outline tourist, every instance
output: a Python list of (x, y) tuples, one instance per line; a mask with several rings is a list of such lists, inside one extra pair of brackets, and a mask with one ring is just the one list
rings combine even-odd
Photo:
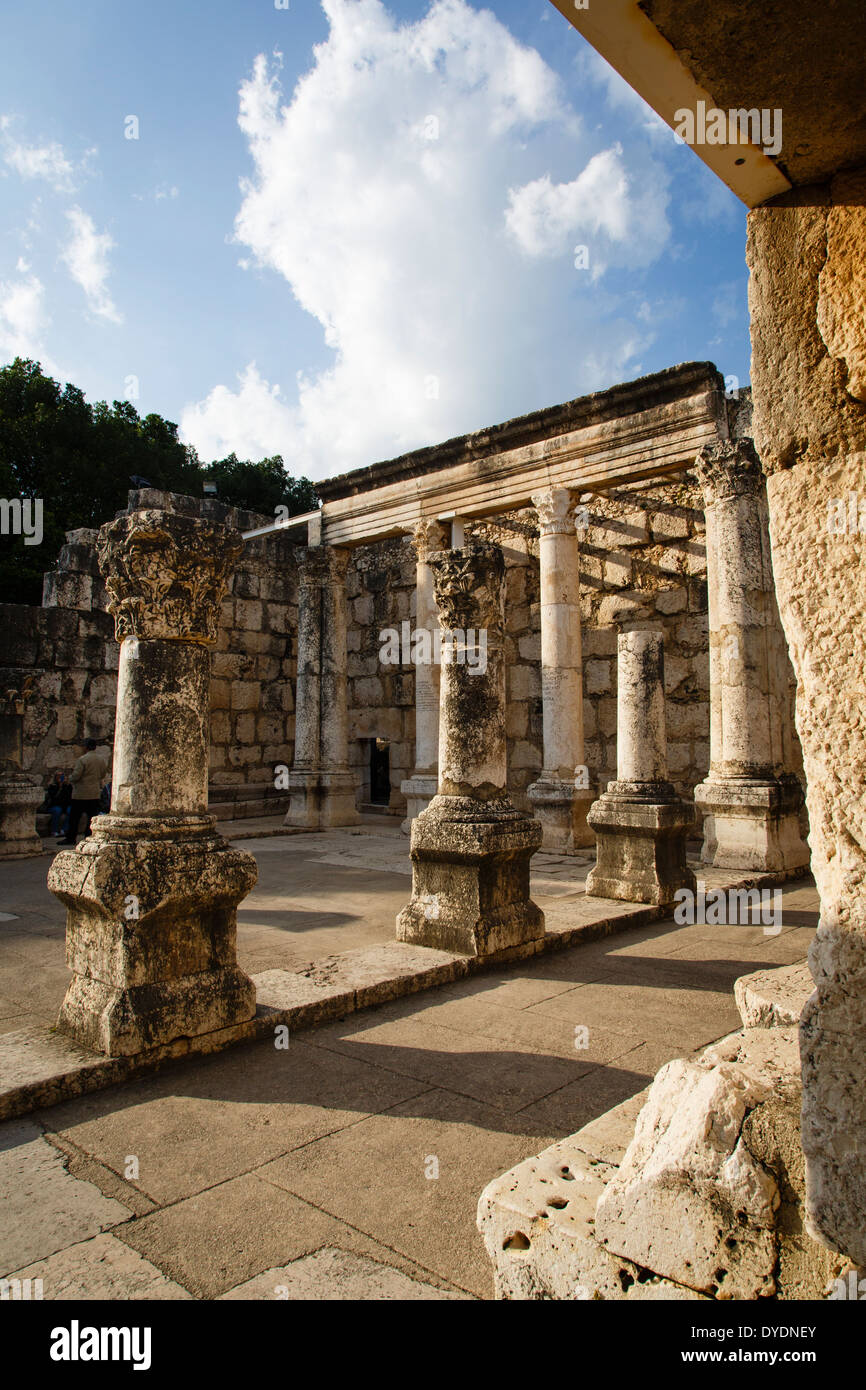
[(40, 810), (50, 813), (51, 818), (51, 834), (58, 839), (66, 832), (73, 788), (64, 772), (54, 774), (45, 791), (45, 797)]
[(90, 737), (85, 744), (85, 752), (75, 763), (70, 778), (73, 790), (66, 838), (59, 842), (64, 845), (75, 845), (79, 821), (83, 813), (87, 818), (85, 834), (89, 828), (91, 818), (100, 812), (100, 792), (109, 767), (108, 759), (96, 750), (96, 741)]

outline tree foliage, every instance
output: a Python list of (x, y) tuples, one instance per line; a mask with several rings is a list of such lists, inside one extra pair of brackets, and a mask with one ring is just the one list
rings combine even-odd
[(0, 369), (0, 498), (42, 499), (42, 544), (25, 544), (23, 535), (0, 535), (0, 602), (40, 603), (43, 574), (53, 568), (68, 530), (97, 527), (125, 508), (133, 478), (144, 478), (154, 488), (201, 497), (205, 481), (217, 482), (219, 499), (228, 504), (271, 515), (278, 505), (287, 505), (292, 516), (313, 509), (319, 504), (312, 484), (306, 478), (290, 478), (279, 455), (256, 462), (240, 460), (234, 455), (203, 467), (194, 448), (179, 441), (177, 425), (153, 413), (142, 418), (130, 401), (88, 403), (80, 389), (69, 383), (63, 386), (42, 371), (40, 363), (20, 358)]

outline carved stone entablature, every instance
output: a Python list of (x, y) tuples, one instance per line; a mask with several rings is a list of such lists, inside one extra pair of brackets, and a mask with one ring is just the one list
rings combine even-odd
[(763, 469), (752, 442), (748, 437), (734, 441), (721, 441), (703, 450), (697, 455), (695, 466), (707, 507), (716, 501), (740, 496), (760, 494), (765, 484)]
[(221, 602), (232, 570), (244, 547), (239, 531), (221, 524), (158, 509), (147, 508), (122, 515), (100, 529), (98, 544), (99, 561), (109, 594), (109, 611), (114, 615), (117, 640), (127, 637), (209, 644), (216, 643)]
[(569, 488), (553, 488), (532, 494), (532, 502), (538, 514), (540, 535), (573, 534), (575, 527), (574, 518), (572, 512), (573, 498)]
[(447, 630), (485, 630), (492, 635), (501, 634), (504, 624), (504, 557), (501, 548), (486, 542), (477, 542), (464, 549), (434, 552), (429, 558), (433, 574), (434, 590), (443, 628)]

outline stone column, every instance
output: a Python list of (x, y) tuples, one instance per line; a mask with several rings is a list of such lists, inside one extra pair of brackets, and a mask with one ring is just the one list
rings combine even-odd
[[(436, 661), (417, 664), (415, 670), (415, 764), (411, 777), (401, 784), (401, 792), (407, 797), (407, 816), (401, 825), (405, 833), (410, 833), (411, 823), (427, 806), (437, 790), (440, 666)], [(439, 622), (433, 586), (433, 576), (429, 561), (430, 553), (446, 547), (446, 528), (435, 520), (424, 518), (416, 524), (412, 532), (416, 558), (416, 630), (426, 629), (433, 633), (439, 630)]]
[[(479, 542), (465, 549), (439, 552), (430, 556), (435, 595), (444, 634), (457, 634), (453, 653), (444, 637), (441, 675), (438, 792), (426, 810), (412, 824), (411, 838), (413, 873), (412, 898), (397, 918), (397, 939), (474, 956), (488, 956), (544, 936), (544, 917), (529, 895), (529, 861), (541, 842), (541, 826), (515, 809), (507, 794), (504, 640), (504, 557), (499, 546)], [(486, 665), (468, 663), (459, 638), (470, 629), (486, 633)]]
[(35, 827), (36, 811), (44, 796), (38, 777), (23, 772), (23, 720), (32, 677), (28, 677), (21, 691), (10, 690), (0, 694), (0, 859), (32, 857), (43, 853), (43, 845)]
[(589, 895), (657, 904), (672, 904), (677, 891), (684, 888), (695, 892), (695, 877), (686, 865), (686, 839), (695, 819), (694, 807), (677, 796), (667, 774), (664, 683), (663, 628), (647, 621), (647, 610), (626, 605), (620, 610), (618, 643), (617, 748), (617, 782), (609, 783), (606, 793), (592, 806), (588, 819), (597, 836), (597, 861), (587, 880), (586, 890)]
[(796, 721), (804, 756), (812, 869), (821, 900), (821, 920), (808, 958), (816, 987), (801, 1016), (803, 1083), (802, 1137), (805, 1150), (809, 1231), (818, 1240), (866, 1268), (866, 838), (866, 642), (863, 637), (866, 602), (866, 340), (866, 270), (862, 250), (866, 233), (866, 165), (810, 187), (801, 187), (748, 215), (755, 444), (766, 473), (776, 593), (798, 685)]
[(714, 866), (780, 872), (808, 864), (809, 851), (801, 836), (799, 815), (804, 793), (790, 765), (789, 662), (774, 591), (765, 482), (761, 466), (750, 440), (716, 443), (699, 454), (695, 464), (705, 498), (710, 639), (711, 765), (708, 777), (695, 790), (695, 801), (705, 811), (703, 859)]
[(298, 641), (294, 763), (288, 779), (290, 802), (285, 824), (315, 829), (358, 823), (355, 778), (349, 767), (348, 746), (346, 615), (345, 576), (350, 552), (332, 547), (317, 546), (297, 550), (299, 583), (298, 598)]
[(533, 495), (532, 501), (538, 512), (540, 531), (541, 663), (543, 719), (543, 768), (540, 778), (528, 788), (528, 795), (543, 829), (543, 847), (567, 853), (594, 843), (594, 834), (585, 817), (594, 798), (584, 761), (583, 688), (578, 540), (571, 511), (572, 501), (569, 491), (561, 487)]
[(82, 1044), (113, 1056), (133, 1054), (187, 1036), (204, 1034), (247, 1021), (255, 1012), (255, 988), (236, 962), (236, 908), (258, 876), (253, 857), (223, 842), (207, 809), (210, 646), (215, 643), (221, 602), (229, 575), (243, 545), (235, 529), (175, 511), (142, 507), (100, 528), (98, 548), (120, 648), (111, 813), (94, 819), (90, 836), (74, 850), (58, 853), (49, 871), (48, 886), (67, 907), (67, 962), (73, 973), (58, 1022)]

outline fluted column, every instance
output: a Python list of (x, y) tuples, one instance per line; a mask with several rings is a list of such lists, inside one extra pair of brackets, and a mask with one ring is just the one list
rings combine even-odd
[(709, 776), (695, 790), (695, 800), (705, 813), (703, 859), (715, 866), (777, 871), (808, 864), (809, 854), (801, 835), (799, 813), (803, 800), (802, 788), (792, 772), (788, 677), (789, 663), (774, 591), (765, 480), (751, 441), (723, 442), (701, 452), (695, 463), (705, 499), (710, 640), (711, 760)]
[(659, 904), (672, 903), (679, 889), (695, 890), (695, 877), (686, 865), (686, 838), (695, 820), (694, 806), (678, 797), (668, 778), (666, 751), (663, 633), (662, 625), (649, 622), (646, 608), (624, 601), (618, 616), (617, 711), (617, 781), (608, 784), (606, 793), (592, 806), (588, 819), (597, 837), (597, 861), (586, 882), (588, 895)]
[(568, 489), (556, 488), (532, 496), (539, 518), (541, 661), (543, 724), (543, 768), (540, 778), (528, 788), (528, 795), (543, 829), (543, 847), (567, 853), (594, 842), (594, 835), (585, 818), (593, 798), (584, 761), (583, 682), (578, 541), (572, 511), (572, 499)]
[(74, 975), (61, 1009), (60, 1024), (83, 1044), (112, 1055), (132, 1054), (186, 1036), (203, 1034), (248, 1020), (255, 1011), (255, 988), (236, 963), (236, 908), (256, 880), (255, 859), (223, 842), (207, 809), (210, 647), (215, 643), (222, 596), (243, 543), (236, 529), (166, 508), (146, 507), (127, 513), (100, 529), (98, 551), (120, 647), (111, 812), (92, 821), (91, 835), (75, 849), (56, 855), (47, 884), (67, 907), (67, 962)]
[[(401, 783), (401, 792), (407, 797), (407, 815), (402, 825), (404, 832), (409, 833), (412, 820), (424, 810), (437, 791), (440, 669), (439, 662), (417, 662), (415, 669), (415, 764), (410, 778)], [(413, 543), (416, 555), (416, 630), (426, 629), (432, 634), (438, 631), (439, 621), (433, 586), (433, 575), (429, 561), (430, 554), (446, 546), (446, 528), (434, 519), (425, 518), (416, 523), (412, 531)]]
[(349, 766), (346, 658), (346, 605), (345, 580), (349, 551), (332, 547), (316, 546), (298, 550), (298, 636), (294, 763), (288, 779), (290, 802), (285, 824), (314, 829), (357, 823), (355, 778)]
[[(507, 795), (507, 751), (505, 719), (504, 600), (505, 559), (499, 546), (479, 542), (464, 549), (439, 552), (429, 556), (442, 632), (453, 636), (453, 650), (444, 639), (440, 691), (438, 794), (411, 825), (412, 898), (397, 919), (397, 939), (477, 956), (488, 956), (543, 936), (545, 918), (529, 896), (529, 863), (541, 840), (541, 826), (515, 809)], [(468, 630), (484, 634), (486, 660), (483, 665), (466, 661), (465, 641)]]

